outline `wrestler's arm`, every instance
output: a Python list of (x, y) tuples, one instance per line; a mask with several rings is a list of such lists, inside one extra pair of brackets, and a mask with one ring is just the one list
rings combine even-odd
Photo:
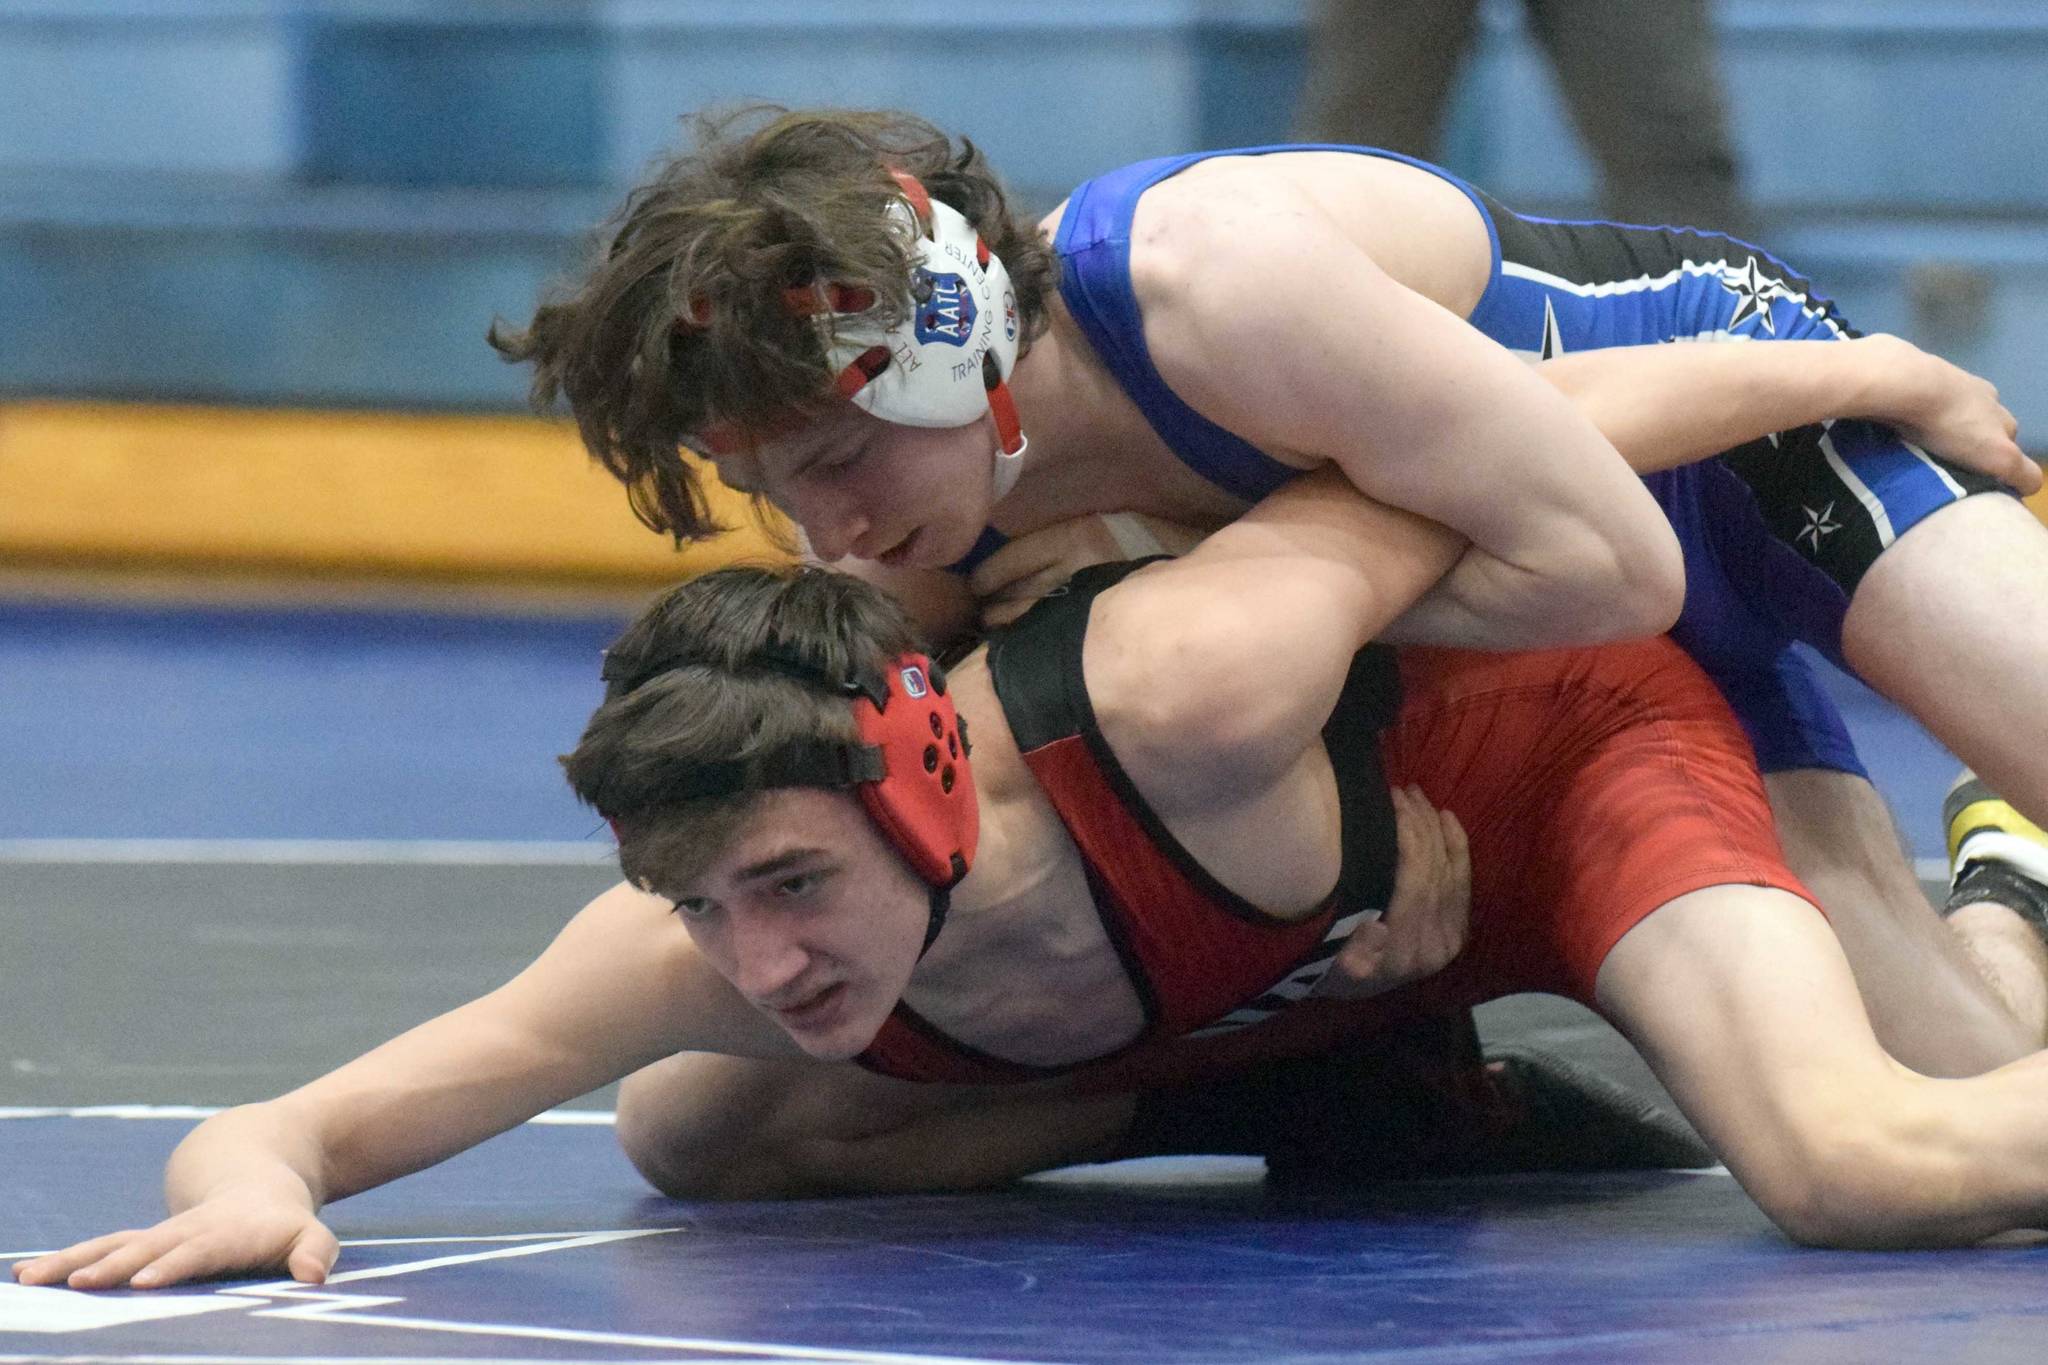
[(153, 1227), (110, 1234), (15, 1266), (23, 1284), (69, 1283), (76, 1288), (155, 1287), (222, 1273), (283, 1270), (302, 1282), (323, 1282), (339, 1251), (338, 1243), (316, 1215), (324, 1204), (435, 1164), (537, 1114), (680, 1049), (757, 1051), (759, 1022), (694, 955), (668, 904), (621, 885), (593, 900), (530, 967), (491, 993), (421, 1025), (275, 1101), (232, 1108), (198, 1126), (173, 1153), (164, 1176), (170, 1216)]
[(1192, 801), (1235, 800), (1284, 773), (1318, 743), (1358, 653), (1425, 594), (1460, 554), (1462, 539), (1438, 524), (1359, 495), (1332, 469), (1298, 477), (1178, 559), (1152, 564), (1105, 592), (1092, 607), (1084, 657), (1089, 694), (1098, 721), (1130, 777), (1149, 796), (1188, 792)]
[(1690, 463), (1774, 433), (1842, 416), (1885, 422), (1933, 453), (2030, 493), (2042, 486), (2041, 470), (2016, 443), (2016, 423), (1989, 382), (1893, 336), (1878, 334), (1850, 340), (1624, 346), (1582, 352), (1541, 362), (1534, 369), (1587, 415), (1639, 474)]
[(1621, 638), (1662, 630), (1675, 619), (1684, 592), (1676, 536), (1647, 490), (1590, 419), (1518, 359), (1445, 309), (1392, 280), (1310, 202), (1281, 190), (1255, 200), (1201, 199), (1167, 182), (1147, 194), (1131, 262), (1153, 358), (1163, 377), (1198, 411), (1276, 457), (1305, 468), (1334, 463), (1366, 495), (1450, 526), (1473, 544), (1423, 608), (1428, 636), (1441, 642), (1500, 641), (1503, 623), (1527, 646)]

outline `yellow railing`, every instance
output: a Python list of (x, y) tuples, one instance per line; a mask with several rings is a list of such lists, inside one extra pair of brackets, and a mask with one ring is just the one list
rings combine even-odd
[(535, 418), (37, 402), (0, 405), (0, 561), (30, 566), (355, 575), (632, 587), (667, 582), (738, 558), (785, 557), (763, 533), (747, 501), (718, 486), (712, 493), (722, 521), (742, 529), (681, 551), (634, 520), (620, 485), (588, 460), (571, 426)]

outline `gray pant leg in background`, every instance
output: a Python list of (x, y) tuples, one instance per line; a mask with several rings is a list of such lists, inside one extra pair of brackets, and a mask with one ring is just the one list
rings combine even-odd
[[(1751, 219), (1739, 187), (1709, 0), (1524, 0), (1533, 37), (1555, 70), (1568, 110), (1601, 170), (1603, 213), (1623, 222), (1696, 226), (1745, 235)], [(1296, 134), (1309, 140), (1361, 143), (1431, 160), (1439, 158), (1448, 96), (1477, 35), (1478, 0), (1317, 0), (1310, 40), (1308, 75)]]
[(1655, 225), (1677, 224), (1745, 235), (1750, 219), (1739, 185), (1709, 0), (1525, 0), (1532, 33), (1551, 63), (1574, 122), (1602, 170), (1602, 210), (1617, 221)]
[(1437, 156), (1449, 92), (1475, 37), (1478, 0), (1318, 0), (1311, 30), (1307, 79), (1297, 133), (1306, 140), (1369, 145), (1429, 160)]

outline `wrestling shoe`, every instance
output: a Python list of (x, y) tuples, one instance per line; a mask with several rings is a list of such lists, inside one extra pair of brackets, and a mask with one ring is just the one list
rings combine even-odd
[(1990, 901), (2007, 906), (2048, 937), (2048, 833), (2026, 818), (1966, 769), (1951, 787), (1944, 802), (1943, 817), (1951, 868), (1951, 890), (1942, 913), (1951, 914), (1967, 905)]
[[(1412, 1076), (1407, 1087), (1389, 1086), (1381, 1073), (1365, 1093), (1340, 1079), (1337, 1092), (1351, 1091), (1347, 1122), (1291, 1127), (1266, 1149), (1269, 1182), (1284, 1188), (1369, 1183), (1376, 1180), (1705, 1168), (1718, 1164), (1715, 1155), (1683, 1119), (1644, 1095), (1589, 1067), (1537, 1047), (1511, 1044), (1487, 1048), (1482, 1066), (1451, 1073)], [(1345, 1068), (1324, 1062), (1325, 1084)]]
[(1714, 1166), (1717, 1159), (1683, 1120), (1648, 1098), (1584, 1066), (1530, 1046), (1506, 1045), (1482, 1051), (1468, 1011), (1405, 1021), (1361, 1042), (1312, 1057), (1264, 1060), (1232, 1075), (1144, 1093), (1115, 1157), (1197, 1154), (1251, 1154), (1265, 1158), (1269, 1183), (1282, 1188), (1360, 1188), (1387, 1181), (1514, 1173), (1649, 1170)]
[(1718, 1164), (1718, 1158), (1687, 1122), (1652, 1099), (1592, 1069), (1557, 1054), (1522, 1045), (1497, 1045), (1486, 1050), (1487, 1068), (1514, 1118), (1478, 1156), (1481, 1169), (1489, 1172), (1608, 1171), (1706, 1168)]

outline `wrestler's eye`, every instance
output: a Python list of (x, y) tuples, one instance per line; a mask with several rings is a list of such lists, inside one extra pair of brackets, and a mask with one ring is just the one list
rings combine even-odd
[(714, 900), (703, 897), (686, 897), (674, 901), (676, 913), (684, 919), (691, 921), (701, 921), (709, 918), (716, 908)]
[(799, 898), (809, 895), (821, 885), (825, 878), (825, 873), (813, 871), (796, 874), (779, 879), (775, 884), (774, 890), (777, 896), (785, 898)]

